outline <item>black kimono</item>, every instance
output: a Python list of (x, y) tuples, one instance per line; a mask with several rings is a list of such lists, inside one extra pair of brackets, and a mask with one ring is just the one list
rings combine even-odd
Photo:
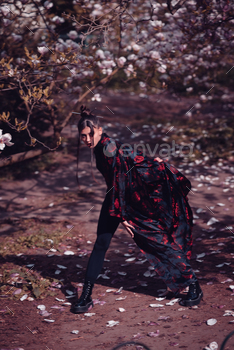
[(94, 150), (97, 169), (103, 174), (107, 185), (108, 207), (109, 214), (129, 223), (133, 226), (134, 240), (143, 253), (170, 289), (174, 292), (179, 292), (189, 285), (197, 280), (189, 262), (191, 257), (193, 216), (188, 202), (187, 195), (191, 187), (190, 181), (173, 166), (166, 162), (159, 162), (152, 158), (143, 154), (142, 150), (137, 149), (135, 153), (131, 146), (112, 139), (104, 132)]

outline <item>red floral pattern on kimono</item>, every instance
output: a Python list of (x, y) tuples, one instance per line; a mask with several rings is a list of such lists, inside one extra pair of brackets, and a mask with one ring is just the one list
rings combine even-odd
[(143, 153), (139, 148), (135, 151), (127, 145), (111, 138), (104, 132), (94, 150), (97, 169), (101, 172), (105, 179), (107, 186), (106, 196), (110, 197), (109, 213), (134, 226), (134, 240), (149, 261), (168, 286), (174, 292), (179, 292), (192, 282), (196, 281), (196, 277), (190, 265), (192, 242), (192, 225), (193, 216), (188, 201), (187, 195), (191, 188), (191, 182), (180, 172), (167, 162), (159, 162)]

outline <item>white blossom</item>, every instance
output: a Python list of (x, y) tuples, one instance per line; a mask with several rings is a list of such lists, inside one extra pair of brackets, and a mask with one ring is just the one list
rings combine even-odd
[(193, 61), (197, 60), (197, 56), (190, 54), (187, 55), (186, 56), (185, 54), (184, 59), (189, 61)]
[(53, 17), (52, 21), (56, 23), (56, 24), (60, 24), (65, 22), (64, 18), (58, 17), (60, 16), (57, 16)]
[(134, 74), (134, 69), (132, 64), (129, 64), (127, 68), (125, 69), (124, 70), (124, 71), (126, 74), (128, 78), (133, 72)]
[(193, 106), (197, 109), (200, 109), (201, 108), (201, 104), (199, 103), (197, 103)]
[(193, 76), (189, 75), (188, 76), (184, 78), (184, 84), (185, 86), (188, 82), (188, 81), (192, 79), (192, 77)]
[(14, 145), (14, 143), (10, 142), (12, 138), (11, 134), (7, 133), (2, 135), (2, 129), (0, 129), (0, 150), (3, 150), (5, 147), (5, 145), (10, 146)]
[(70, 71), (72, 75), (76, 75), (76, 69), (75, 68), (71, 68)]
[(156, 21), (150, 21), (150, 24), (154, 27), (162, 27), (163, 23), (163, 22), (159, 20), (154, 20)]
[(127, 58), (129, 60), (136, 60), (137, 58), (138, 57), (134, 54), (130, 54)]
[(55, 50), (60, 52), (64, 52), (67, 48), (67, 44), (62, 40), (64, 39), (59, 38), (57, 44), (56, 42)]
[(97, 64), (98, 65), (100, 69), (104, 69), (104, 64), (103, 66), (102, 62), (98, 61)]
[(140, 83), (139, 81), (139, 84), (141, 88), (145, 88), (146, 84), (146, 83), (141, 81)]
[(68, 37), (73, 40), (77, 38), (78, 37), (78, 33), (74, 30), (72, 30), (66, 35), (70, 36)]
[(222, 100), (229, 100), (230, 96), (226, 94), (223, 94), (221, 97)]
[(167, 66), (164, 64), (162, 64), (157, 70), (161, 73), (165, 73), (166, 71)]
[(103, 70), (102, 68), (102, 73), (105, 74), (110, 75), (112, 73), (112, 69), (111, 68), (107, 68), (107, 70), (105, 67)]
[(40, 54), (45, 55), (49, 50), (47, 47), (43, 46), (39, 47), (37, 47), (37, 51), (38, 50)]
[(116, 65), (114, 61), (112, 60), (103, 60), (102, 63), (105, 69), (106, 67), (107, 69), (112, 67)]
[(25, 58), (18, 58), (20, 57), (16, 58), (16, 63), (19, 64), (23, 64), (27, 61), (26, 60)]
[(64, 57), (60, 56), (56, 61), (58, 63), (64, 63), (69, 61)]
[(160, 77), (160, 79), (165, 79), (166, 80), (170, 77), (166, 74), (162, 74)]
[(3, 18), (3, 23), (5, 27), (10, 25), (12, 22), (11, 20)]
[(204, 95), (201, 95), (200, 98), (202, 101), (206, 101), (207, 99), (208, 98)]
[(148, 31), (144, 30), (142, 30), (140, 34), (142, 38), (147, 38), (149, 34), (148, 35)]
[(129, 44), (126, 48), (126, 50), (129, 50), (129, 52), (132, 48), (131, 44), (130, 46)]
[(10, 69), (8, 75), (8, 76), (13, 77), (14, 75), (14, 70), (12, 69)]
[(91, 71), (86, 70), (88, 71), (84, 71), (81, 73), (85, 76), (89, 76), (93, 75), (93, 72)]
[(172, 15), (169, 13), (165, 13), (165, 15), (164, 13), (165, 17), (170, 19)]
[(157, 13), (160, 7), (160, 4), (153, 4), (152, 7), (153, 5), (154, 13)]
[(47, 9), (49, 9), (53, 7), (53, 3), (49, 1), (45, 1), (44, 3), (44, 7)]
[(94, 9), (92, 13), (90, 14), (93, 16), (99, 16), (103, 14), (103, 9), (102, 5), (98, 4), (94, 4)]
[(112, 71), (112, 68), (108, 68), (106, 71), (106, 72), (108, 76), (111, 75)]
[(112, 56), (110, 51), (107, 50), (103, 53), (105, 53), (106, 59), (109, 59), (107, 60), (112, 59)]
[(159, 39), (164, 40), (165, 38), (164, 34), (162, 33), (158, 33), (154, 36), (157, 37)]
[(104, 53), (103, 50), (99, 49), (98, 49), (95, 54), (96, 56), (97, 57), (101, 59), (105, 59), (106, 58)]
[(94, 8), (97, 9), (98, 9), (102, 10), (102, 8), (103, 10), (102, 5), (98, 4), (94, 4)]
[(186, 91), (190, 92), (193, 91), (193, 87), (190, 87), (186, 88)]
[(20, 35), (18, 35), (14, 33), (12, 33), (11, 36), (15, 42), (22, 41), (23, 37)]
[(117, 59), (117, 62), (119, 67), (123, 67), (126, 61), (127, 61), (125, 57), (123, 56), (121, 56), (121, 57)]
[(157, 51), (150, 51), (149, 53), (151, 58), (154, 59), (158, 60), (159, 59), (161, 58), (159, 52)]
[(92, 101), (96, 101), (100, 102), (102, 100), (99, 93), (95, 94), (94, 95), (92, 98)]
[(40, 61), (38, 59), (37, 55), (32, 55), (33, 60), (31, 62), (35, 64), (40, 63)]
[(146, 67), (146, 59), (145, 58), (137, 61), (136, 60), (136, 65), (140, 68), (144, 70)]
[(139, 51), (141, 47), (137, 44), (133, 44), (132, 47), (133, 50), (135, 51)]
[(10, 10), (8, 6), (3, 6), (2, 8), (1, 6), (1, 11), (4, 16), (7, 16), (10, 12)]
[(80, 45), (72, 40), (71, 39), (67, 39), (66, 42), (66, 47), (69, 48), (76, 49), (80, 48)]
[(182, 44), (180, 45), (179, 46), (181, 52), (182, 52), (187, 48), (187, 44)]

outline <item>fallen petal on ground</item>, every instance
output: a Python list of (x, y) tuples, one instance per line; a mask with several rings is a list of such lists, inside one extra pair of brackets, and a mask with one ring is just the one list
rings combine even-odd
[(208, 226), (213, 224), (217, 222), (219, 222), (219, 220), (213, 217), (207, 222), (207, 224)]
[(171, 306), (172, 306), (181, 299), (179, 298), (177, 298), (170, 301), (171, 302), (166, 303), (166, 305)]
[(56, 300), (61, 302), (65, 302), (65, 299), (54, 298), (56, 299)]
[(159, 336), (159, 330), (155, 331), (157, 332), (149, 332), (147, 335), (151, 337), (155, 337)]
[(119, 308), (118, 311), (120, 312), (124, 312), (127, 311), (123, 308)]
[(134, 335), (133, 336), (132, 338), (136, 339), (140, 339), (144, 337), (146, 337), (140, 333), (138, 333)]
[(213, 318), (212, 318), (208, 320), (207, 321), (207, 325), (211, 326), (216, 324), (217, 322), (217, 320)]
[(84, 313), (84, 316), (90, 317), (95, 315), (95, 313)]
[(24, 294), (20, 299), (20, 301), (24, 301), (26, 298), (27, 300), (28, 294)]
[(164, 305), (162, 304), (150, 304), (150, 307), (155, 308), (164, 307)]
[(70, 250), (66, 251), (65, 250), (64, 255), (72, 255), (76, 254), (72, 251), (68, 251)]
[(57, 267), (61, 269), (67, 269), (67, 267), (62, 265), (58, 265), (57, 263)]
[(107, 321), (107, 325), (105, 326), (109, 327), (112, 327), (119, 324), (119, 321), (109, 320), (111, 321)]
[(46, 308), (46, 306), (44, 305), (38, 305), (37, 308), (41, 310), (45, 310)]

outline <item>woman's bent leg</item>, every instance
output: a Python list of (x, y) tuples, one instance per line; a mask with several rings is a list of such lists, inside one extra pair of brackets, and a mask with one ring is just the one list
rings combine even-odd
[(85, 281), (89, 281), (94, 284), (96, 280), (101, 271), (103, 264), (106, 252), (109, 247), (112, 238), (120, 222), (120, 219), (116, 217), (110, 216), (108, 212), (108, 202), (107, 198), (105, 198), (100, 214), (97, 231), (97, 238), (92, 251), (88, 264), (86, 272)]
[(103, 264), (106, 252), (109, 246), (114, 233), (116, 230), (120, 221), (122, 221), (119, 218), (110, 216), (108, 210), (108, 198), (106, 197), (103, 203), (100, 214), (98, 223), (97, 232), (97, 238), (93, 248), (93, 250), (89, 259), (88, 265), (86, 270), (85, 281), (81, 297), (79, 299), (73, 307), (73, 312), (80, 313), (88, 311), (89, 307), (93, 306), (92, 298), (91, 297), (93, 286), (97, 278), (101, 271)]
[(113, 236), (111, 232), (106, 232), (108, 233), (100, 233), (97, 238), (93, 248), (93, 250), (89, 259), (85, 277), (85, 281), (90, 281), (93, 285), (101, 271), (103, 264), (105, 256), (105, 254), (108, 248), (111, 241), (112, 237)]

